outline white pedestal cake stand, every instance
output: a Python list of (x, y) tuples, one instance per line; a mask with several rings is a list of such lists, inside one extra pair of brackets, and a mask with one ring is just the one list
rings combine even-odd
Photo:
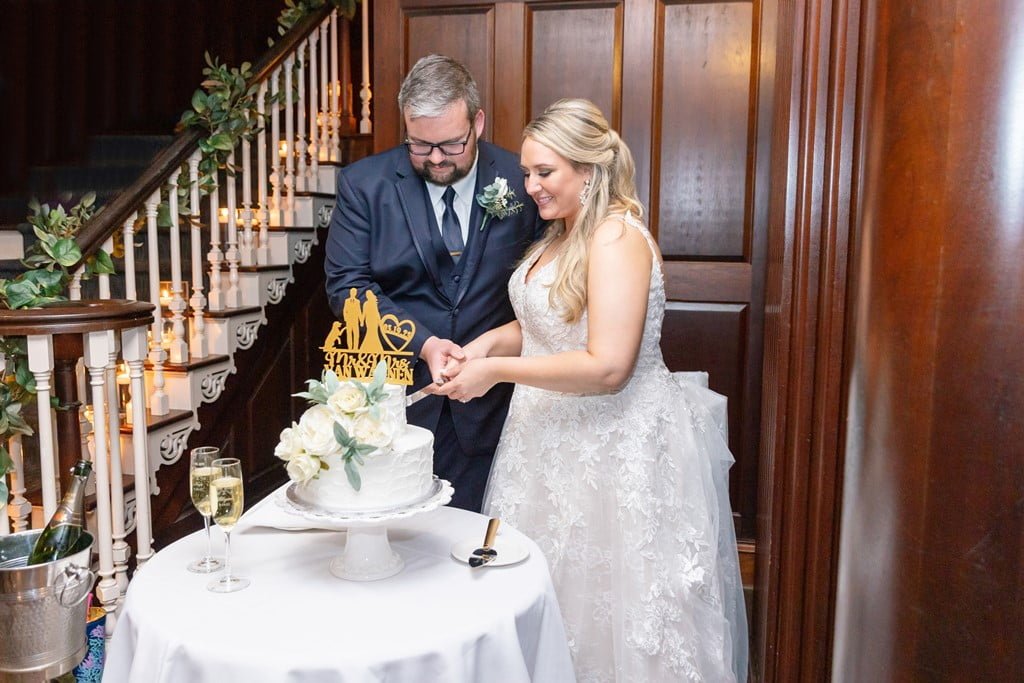
[(324, 509), (301, 500), (295, 493), (296, 484), (292, 483), (278, 499), (279, 505), (287, 512), (311, 522), (313, 526), (320, 526), (330, 528), (343, 527), (347, 529), (347, 536), (343, 553), (331, 561), (330, 572), (338, 578), (357, 581), (371, 581), (390, 577), (400, 572), (404, 566), (404, 560), (390, 546), (387, 534), (388, 523), (433, 510), (451, 501), (454, 490), (448, 481), (434, 477), (430, 491), (424, 498), (402, 506), (388, 509), (357, 511), (337, 511)]

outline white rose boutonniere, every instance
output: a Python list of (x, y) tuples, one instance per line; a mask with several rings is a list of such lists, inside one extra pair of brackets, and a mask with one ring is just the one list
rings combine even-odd
[(515, 192), (509, 187), (506, 179), (498, 176), (494, 182), (484, 188), (482, 193), (477, 195), (476, 201), (486, 212), (479, 231), (483, 231), (489, 220), (494, 217), (502, 219), (520, 212), (524, 206), (522, 202), (516, 201)]

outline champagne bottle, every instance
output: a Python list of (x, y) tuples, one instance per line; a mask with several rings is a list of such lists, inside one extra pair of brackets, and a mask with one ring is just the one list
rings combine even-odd
[(36, 542), (28, 559), (28, 565), (40, 564), (57, 560), (70, 554), (81, 534), (84, 521), (84, 507), (86, 486), (92, 468), (91, 463), (81, 459), (72, 470), (72, 481), (60, 504)]

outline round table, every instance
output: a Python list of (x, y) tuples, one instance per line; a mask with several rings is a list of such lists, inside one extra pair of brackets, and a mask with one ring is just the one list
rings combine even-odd
[[(574, 680), (566, 638), (545, 559), (533, 541), (503, 524), (501, 534), (529, 549), (529, 558), (515, 565), (474, 569), (450, 556), (452, 543), (485, 535), (487, 517), (447, 506), (388, 525), (391, 545), (405, 559), (405, 569), (394, 577), (372, 582), (345, 581), (330, 575), (330, 561), (343, 550), (345, 531), (285, 530), (265, 525), (279, 518), (273, 493), (244, 515), (232, 536), (232, 571), (253, 581), (251, 587), (233, 594), (215, 594), (205, 589), (212, 576), (187, 573), (185, 566), (205, 550), (203, 532), (193, 533), (155, 554), (132, 579), (106, 654), (104, 681), (187, 682), (213, 681), (350, 683), (379, 682), (399, 683), (524, 681), (565, 682)], [(218, 553), (223, 535), (214, 527), (214, 550)]]

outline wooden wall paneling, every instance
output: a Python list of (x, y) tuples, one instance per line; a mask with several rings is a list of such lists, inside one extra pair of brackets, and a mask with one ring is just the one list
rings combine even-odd
[(551, 103), (564, 97), (584, 97), (594, 102), (605, 115), (612, 127), (618, 129), (621, 125), (621, 108), (622, 4), (614, 2), (530, 5), (527, 15), (529, 25), (530, 83), (529, 112), (530, 118), (537, 116)]
[[(673, 340), (673, 343), (662, 343), (666, 365), (673, 371), (705, 371), (714, 380), (715, 390), (726, 396), (741, 396), (743, 392), (743, 364), (745, 348), (745, 332), (749, 310), (744, 304), (692, 304), (668, 302), (663, 325), (663, 340)], [(728, 407), (730, 447), (739, 443), (742, 435), (741, 404), (737, 401), (729, 401)], [(730, 482), (730, 496), (735, 502), (742, 499), (739, 478), (732, 478)]]
[(522, 131), (529, 119), (527, 105), (530, 88), (528, 73), (528, 48), (526, 9), (524, 4), (516, 2), (495, 3), (494, 10), (495, 21), (494, 44), (493, 107), (487, 111), (491, 141), (507, 149), (518, 152), (521, 145)]
[[(658, 67), (655, 60), (656, 32), (656, 0), (631, 0), (623, 5), (623, 46), (621, 62), (622, 80), (622, 97), (620, 134), (630, 147), (636, 167), (636, 182), (639, 198), (648, 210), (651, 206), (651, 183), (655, 82), (660, 83), (662, 79), (655, 76)], [(650, 227), (656, 236), (657, 226), (652, 223)]]
[[(438, 4), (429, 10), (408, 11), (405, 15), (405, 62), (402, 66), (402, 77), (422, 57), (439, 51), (437, 45), (447, 46), (443, 53), (463, 63), (470, 71), (477, 83), (485, 113), (493, 111), (495, 85), (494, 80), (495, 70), (492, 46), (494, 41), (494, 10), (488, 7), (457, 11)], [(492, 124), (488, 117), (483, 137), (489, 138), (492, 130)], [(394, 97), (390, 97), (384, 106), (392, 106), (397, 110), (398, 105)]]
[[(832, 675), (835, 681), (883, 680), (1024, 681), (1024, 506), (1024, 472), (1021, 455), (1024, 438), (1024, 353), (1024, 261), (1020, 260), (1024, 220), (1024, 165), (1021, 108), (1024, 67), (1021, 37), (1024, 7), (1014, 0), (993, 0), (986, 3), (935, 3), (915, 9), (895, 2), (867, 3), (864, 34), (871, 39), (863, 125), (863, 207), (855, 286), (857, 304), (851, 333), (849, 410)], [(928, 72), (929, 88), (920, 88), (920, 73)]]
[[(753, 539), (756, 527), (760, 381), (763, 309), (759, 305), (764, 261), (754, 252), (764, 244), (765, 221), (754, 222), (750, 204), (754, 183), (767, 183), (767, 175), (754, 176), (752, 160), (757, 127), (754, 121), (758, 64), (752, 59), (757, 32), (753, 22), (754, 6), (749, 2), (659, 2), (654, 10), (653, 91), (651, 162), (651, 224), (664, 254), (667, 298), (702, 305), (714, 303), (739, 305), (745, 312), (742, 329), (721, 330), (723, 337), (663, 335), (662, 345), (668, 356), (689, 354), (695, 358), (714, 358), (718, 371), (710, 376), (711, 387), (729, 396), (733, 437), (730, 444), (737, 461), (731, 473), (732, 503), (740, 521), (739, 536)], [(719, 350), (732, 348), (739, 342), (741, 352), (718, 355)]]
[(659, 163), (654, 192), (659, 242), (665, 256), (745, 258), (746, 254), (746, 202), (751, 56), (751, 4), (746, 2), (664, 5), (659, 114), (658, 149)]
[(761, 7), (762, 44), (765, 66), (774, 72), (773, 92), (763, 92), (758, 105), (773, 107), (770, 156), (761, 155), (755, 164), (769, 163), (773, 184), (755, 189), (755, 213), (768, 212), (765, 342), (761, 479), (759, 509), (755, 657), (762, 670), (755, 672), (764, 681), (813, 682), (829, 680), (842, 457), (841, 428), (845, 418), (843, 370), (847, 312), (847, 269), (850, 234), (854, 227), (859, 153), (856, 149), (860, 46), (860, 3), (856, 0), (832, 3), (821, 0), (787, 3), (765, 0)]

